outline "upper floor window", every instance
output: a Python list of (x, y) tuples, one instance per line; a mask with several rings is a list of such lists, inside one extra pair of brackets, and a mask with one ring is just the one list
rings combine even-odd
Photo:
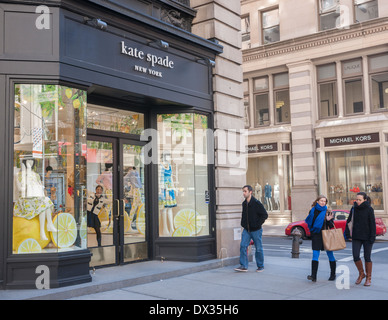
[(248, 80), (244, 80), (243, 82), (244, 94), (244, 125), (245, 129), (249, 128), (250, 126), (249, 106), (249, 84)]
[(263, 43), (266, 44), (275, 42), (280, 41), (279, 14), (279, 9), (277, 8), (272, 10), (268, 11), (262, 13), (262, 25), (263, 39)]
[(255, 108), (255, 127), (269, 125), (270, 121), (269, 116), (269, 82), (268, 77), (262, 77), (254, 79), (254, 88), (255, 94), (254, 98)]
[(249, 15), (248, 15), (241, 18), (241, 27), (242, 41), (242, 45), (243, 49), (247, 48), (249, 47), (250, 39), (250, 19)]
[(334, 117), (338, 115), (337, 104), (337, 91), (336, 68), (336, 63), (326, 65), (318, 66), (317, 69), (318, 89), (319, 99), (319, 119), (330, 117)]
[(356, 0), (354, 1), (355, 9), (355, 16), (356, 22), (360, 22), (376, 18), (378, 17), (378, 0)]
[(290, 123), (290, 107), (289, 84), (289, 80), (288, 73), (283, 73), (274, 75), (274, 87), (275, 109), (275, 124), (286, 123)]
[(362, 66), (362, 59), (356, 59), (354, 60), (346, 61), (342, 63), (342, 73), (344, 84), (345, 111), (346, 115), (364, 112), (363, 82), (362, 73), (363, 73)]
[(322, 31), (330, 29), (336, 28), (339, 19), (338, 19), (340, 15), (338, 8), (339, 4), (339, 0), (319, 0), (319, 10), (320, 26), (320, 30)]
[(369, 58), (369, 68), (371, 83), (372, 108), (372, 112), (375, 111), (375, 112), (388, 110), (388, 54), (374, 56)]

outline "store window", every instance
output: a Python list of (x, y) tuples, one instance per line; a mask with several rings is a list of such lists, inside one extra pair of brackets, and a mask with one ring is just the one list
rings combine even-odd
[(388, 54), (383, 54), (385, 55), (380, 55), (369, 58), (369, 64), (370, 76), (372, 87), (372, 111), (376, 112), (388, 110)]
[(248, 159), (248, 166), (247, 183), (253, 187), (254, 191), (254, 195), (258, 200), (262, 202), (267, 211), (275, 211), (280, 210), (280, 191), (278, 169), (278, 156), (269, 156), (267, 157), (257, 157)]
[(14, 152), (13, 219), (13, 253), (20, 254), (68, 251), (87, 248), (87, 239), (86, 214), (84, 192), (86, 184), (86, 92), (78, 89), (57, 85), (25, 84), (16, 84), (15, 89), (14, 126)]
[(290, 114), (290, 105), (289, 84), (289, 80), (288, 73), (284, 73), (280, 74), (273, 75), (274, 82), (274, 86), (275, 108), (276, 111), (275, 116), (275, 123), (277, 124), (286, 123), (290, 123), (291, 119)]
[(361, 22), (372, 19), (377, 18), (378, 18), (378, 0), (356, 0), (354, 1), (355, 7), (355, 14), (356, 22)]
[(159, 168), (158, 172), (159, 182), (159, 236), (164, 237), (191, 237), (209, 235), (209, 208), (208, 151), (208, 119), (205, 115), (190, 113), (183, 113), (179, 114), (161, 114), (157, 116), (158, 142)]
[(275, 42), (280, 41), (280, 30), (279, 9), (277, 8), (272, 10), (268, 11), (262, 13), (262, 25), (263, 39), (263, 43), (266, 44)]
[(346, 115), (356, 114), (365, 112), (364, 111), (363, 82), (362, 77), (362, 59), (355, 59), (357, 60), (346, 61), (342, 63), (342, 68), (344, 85), (345, 107), (345, 111)]
[(291, 210), (291, 195), (292, 175), (292, 171), (291, 156), (289, 155), (283, 155), (284, 177), (283, 176), (284, 196), (284, 204), (285, 210)]
[(254, 79), (254, 89), (255, 93), (254, 97), (255, 101), (255, 127), (264, 126), (269, 125), (270, 121), (269, 112), (269, 88), (268, 77), (258, 78)]
[(372, 205), (376, 210), (383, 210), (383, 194), (382, 179), (381, 160), (379, 148), (373, 148), (369, 149), (364, 149), (341, 151), (326, 152), (326, 169), (329, 200), (331, 208), (345, 209), (349, 210), (350, 206), (355, 202), (357, 192), (365, 192), (371, 197)]
[(338, 8), (339, 2), (338, 0), (319, 0), (319, 10), (320, 26), (320, 30), (322, 31), (330, 29), (336, 28), (340, 15)]
[(325, 118), (338, 116), (337, 103), (337, 90), (336, 71), (336, 67), (335, 63), (321, 66), (317, 66), (317, 73), (319, 96), (319, 115), (320, 119)]
[(142, 133), (144, 129), (144, 114), (124, 110), (109, 108), (97, 105), (88, 104), (87, 115), (87, 127), (93, 129), (97, 129), (106, 131), (110, 131), (123, 133), (136, 134), (138, 135)]

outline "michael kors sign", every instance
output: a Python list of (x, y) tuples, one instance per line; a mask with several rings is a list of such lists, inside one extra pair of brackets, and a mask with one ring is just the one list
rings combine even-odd
[(379, 133), (371, 133), (369, 134), (353, 135), (336, 137), (326, 138), (324, 140), (325, 147), (339, 146), (344, 145), (361, 144), (379, 142)]

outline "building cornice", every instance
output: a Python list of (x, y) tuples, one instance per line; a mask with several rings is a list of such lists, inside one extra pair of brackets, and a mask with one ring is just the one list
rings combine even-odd
[(361, 23), (353, 24), (349, 28), (339, 29), (333, 29), (316, 33), (301, 37), (291, 39), (257, 47), (243, 50), (243, 62), (249, 62), (270, 57), (293, 53), (304, 50), (330, 45), (341, 42), (357, 38), (367, 37), (369, 35), (388, 31), (388, 17), (380, 18)]

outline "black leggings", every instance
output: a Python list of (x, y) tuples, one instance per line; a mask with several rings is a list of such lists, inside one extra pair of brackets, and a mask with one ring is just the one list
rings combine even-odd
[(371, 255), (373, 244), (368, 241), (364, 240), (354, 240), (353, 238), (352, 243), (352, 250), (354, 262), (356, 262), (360, 260), (360, 256), (361, 246), (363, 246), (364, 252), (364, 256), (365, 262), (371, 262)]

